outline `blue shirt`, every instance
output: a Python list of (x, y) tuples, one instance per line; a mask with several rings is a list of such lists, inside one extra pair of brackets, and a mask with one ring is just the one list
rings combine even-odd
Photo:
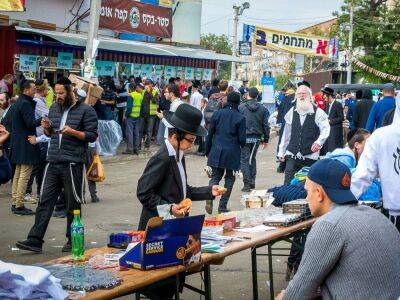
[(386, 113), (390, 110), (395, 108), (396, 104), (395, 103), (395, 98), (391, 96), (385, 96), (378, 102), (374, 104), (370, 112), (367, 123), (366, 124), (366, 129), (372, 133), (375, 129), (379, 128), (382, 126), (382, 122)]

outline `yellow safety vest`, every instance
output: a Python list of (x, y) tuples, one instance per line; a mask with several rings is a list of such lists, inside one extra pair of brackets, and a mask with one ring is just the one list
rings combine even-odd
[(50, 86), (48, 86), (48, 92), (45, 99), (46, 99), (46, 104), (47, 108), (50, 108), (54, 101), (54, 92), (52, 87)]
[[(156, 115), (156, 111), (158, 107), (158, 105), (154, 103), (151, 100), (150, 103), (150, 110), (149, 114), (150, 116), (154, 116)], [(157, 90), (153, 89), (152, 92), (153, 97), (155, 97), (157, 94)]]
[(141, 107), (143, 98), (143, 93), (139, 93), (135, 91), (130, 94), (133, 100), (133, 105), (132, 110), (130, 116), (132, 118), (139, 118), (140, 116)]

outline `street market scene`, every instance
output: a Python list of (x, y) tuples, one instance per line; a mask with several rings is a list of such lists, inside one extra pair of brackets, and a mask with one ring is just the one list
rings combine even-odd
[(277, 2), (252, 0), (0, 0), (0, 300), (46, 299), (274, 299), (278, 300), (317, 299), (400, 299), (400, 39), (400, 0), (284, 0)]

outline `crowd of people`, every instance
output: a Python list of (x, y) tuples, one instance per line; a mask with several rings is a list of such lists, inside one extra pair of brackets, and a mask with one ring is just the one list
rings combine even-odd
[[(0, 141), (3, 151), (0, 161), (0, 185), (12, 178), (12, 213), (19, 215), (35, 215), (34, 223), (25, 241), (17, 241), (18, 248), (34, 252), (41, 252), (45, 234), (54, 209), (67, 217), (66, 242), (62, 250), (66, 252), (71, 250), (70, 228), (74, 209), (80, 209), (85, 200), (86, 171), (94, 155), (116, 151), (122, 139), (127, 140), (124, 155), (137, 155), (155, 143), (161, 146), (150, 159), (138, 183), (137, 197), (143, 207), (138, 229), (143, 230), (151, 217), (163, 214), (182, 217), (182, 199), (204, 200), (206, 213), (213, 214), (215, 198), (220, 196), (217, 213), (229, 213), (229, 199), (239, 171), (243, 176), (243, 193), (256, 189), (257, 153), (268, 146), (272, 124), (269, 110), (261, 103), (259, 90), (244, 83), (238, 90), (224, 80), (186, 82), (178, 78), (171, 78), (167, 84), (160, 85), (147, 78), (121, 77), (116, 85), (112, 78), (101, 78), (100, 84), (104, 91), (98, 99), (90, 99), (90, 91), (77, 88), (65, 77), (60, 78), (52, 89), (45, 80), (18, 80), (18, 96), (11, 86), (15, 81), (14, 75), (6, 75), (0, 83), (0, 107), (3, 111), (0, 128)], [(292, 248), (288, 262), (287, 278), (291, 280), (287, 289), (279, 295), (279, 299), (299, 299), (311, 297), (319, 293), (328, 299), (343, 298), (356, 290), (357, 299), (375, 298), (392, 299), (400, 294), (397, 283), (400, 279), (400, 203), (398, 197), (400, 192), (400, 98), (395, 99), (395, 86), (390, 83), (384, 85), (381, 98), (376, 102), (372, 100), (372, 91), (367, 89), (338, 96), (333, 89), (326, 87), (314, 95), (308, 82), (303, 81), (295, 88), (284, 90), (278, 95), (276, 105), (277, 113), (275, 125), (279, 133), (277, 152), (278, 172), (284, 173), (283, 186), (299, 185), (296, 175), (301, 171), (307, 178), (300, 186), (305, 189), (312, 214), (319, 218), (307, 236), (294, 236), (294, 245), (301, 245), (304, 250)], [(209, 184), (203, 187), (193, 187), (188, 184), (185, 155), (196, 143), (198, 155), (207, 157)], [(372, 208), (358, 206), (358, 201), (377, 181), (383, 193), (383, 214)], [(32, 197), (32, 183), (35, 179), (37, 186), (38, 205), (35, 213), (23, 204), (36, 201), (36, 197)], [(98, 202), (95, 183), (88, 182), (92, 202)]]

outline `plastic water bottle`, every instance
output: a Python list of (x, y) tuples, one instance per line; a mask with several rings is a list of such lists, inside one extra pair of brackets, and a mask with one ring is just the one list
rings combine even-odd
[(77, 261), (79, 260), (83, 260), (85, 259), (84, 252), (85, 251), (84, 246), (84, 227), (81, 221), (80, 214), (80, 210), (75, 210), (73, 211), (74, 217), (73, 221), (71, 225), (72, 248), (72, 258)]

